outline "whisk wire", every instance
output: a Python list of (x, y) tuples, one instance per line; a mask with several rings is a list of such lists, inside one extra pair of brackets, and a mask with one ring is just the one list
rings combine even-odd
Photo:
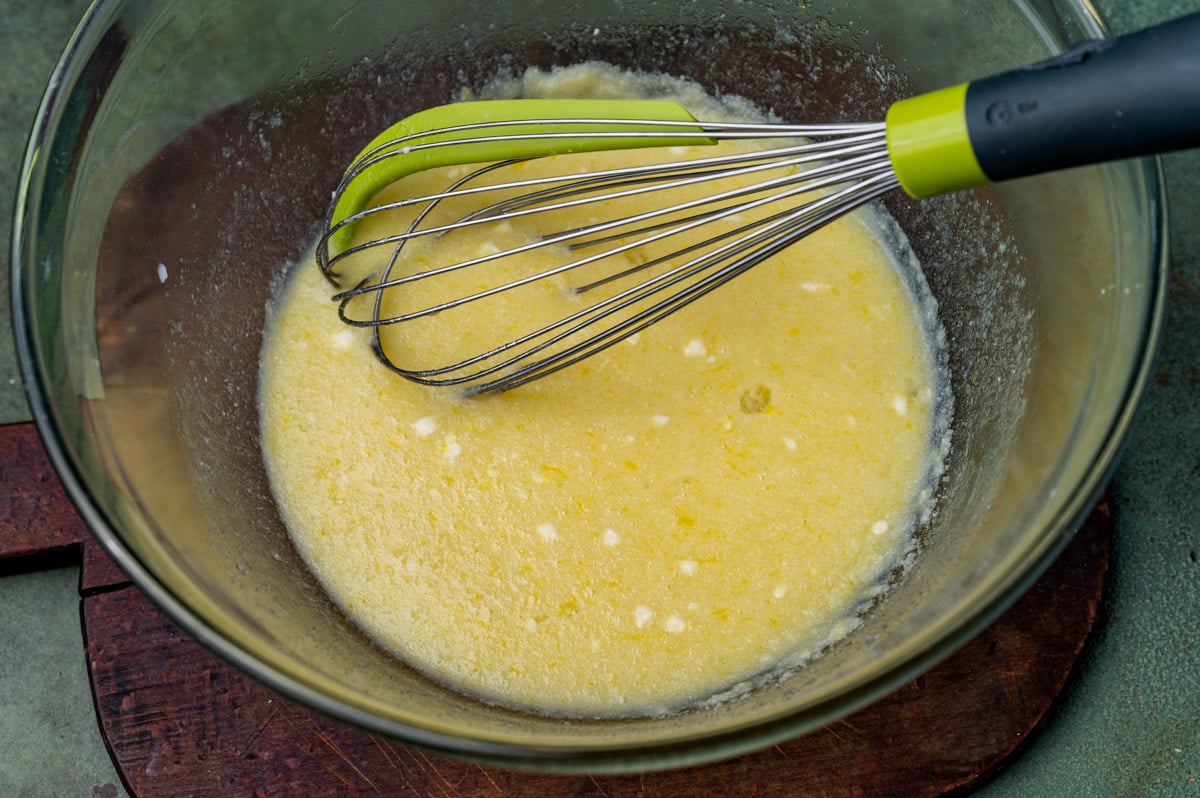
[[(877, 150), (884, 141), (884, 126), (878, 122), (850, 126), (834, 126), (835, 131), (853, 130), (839, 139), (825, 138), (781, 148), (600, 171), (541, 177), (489, 185), (450, 189), (439, 194), (417, 196), (379, 204), (353, 214), (330, 227), (318, 243), (316, 260), (327, 277), (336, 278), (334, 264), (366, 248), (394, 243), (401, 236), (390, 236), (330, 254), (331, 241), (341, 232), (374, 215), (432, 202), (452, 196), (464, 197), (479, 193), (528, 189), (538, 186), (566, 183), (584, 187), (591, 179), (599, 184), (615, 176), (631, 181), (638, 176), (661, 180), (671, 173), (686, 172), (691, 179), (678, 185), (700, 183), (713, 173), (697, 173), (697, 169), (726, 169), (733, 164), (757, 161), (767, 162), (740, 174), (791, 165), (796, 166)], [(335, 200), (357, 177), (385, 159), (410, 155), (415, 151), (429, 148), (484, 144), (499, 140), (501, 135), (442, 141), (408, 146), (401, 144), (402, 139), (378, 147), (355, 162), (343, 178), (335, 194)], [(782, 138), (787, 136), (812, 134), (817, 127), (810, 125), (772, 127), (724, 123), (705, 125), (704, 138), (719, 133), (721, 138)], [(485, 207), (451, 224), (410, 233), (414, 235), (431, 235), (470, 225), (489, 210)], [(654, 134), (628, 132), (592, 133), (597, 138), (634, 139), (649, 137)], [(555, 194), (542, 195), (538, 192), (531, 192), (507, 202), (516, 203), (538, 203)], [(562, 134), (523, 134), (522, 139), (580, 138), (577, 133)], [(489, 164), (489, 170), (501, 165), (510, 165), (521, 159), (511, 159), (499, 164)], [(506, 212), (502, 202), (489, 207), (496, 213)], [(565, 120), (570, 123), (597, 122), (593, 120)], [(791, 158), (784, 163), (779, 158)]]
[[(838, 216), (893, 189), (897, 185), (891, 174), (876, 174), (855, 185), (780, 216), (768, 229), (744, 237), (553, 323), (462, 361), (434, 369), (404, 369), (389, 361), (389, 368), (412, 380), (429, 385), (458, 385), (475, 381), (471, 394), (511, 388), (572, 364), (626, 338), (682, 308), (792, 243), (797, 236), (807, 235)], [(643, 309), (577, 344), (555, 351), (537, 361), (530, 359), (567, 339), (650, 296), (678, 286), (686, 280), (721, 262), (725, 266), (652, 306)], [(545, 339), (504, 360), (465, 374), (448, 376), (540, 339)], [(479, 383), (481, 379), (508, 370), (500, 379)], [(807, 218), (807, 223), (797, 226), (796, 221)], [(545, 338), (563, 327), (567, 329)]]
[[(575, 364), (647, 328), (690, 304), (844, 214), (897, 188), (899, 184), (893, 175), (879, 175), (849, 189), (834, 203), (830, 203), (821, 214), (803, 224), (792, 226), (744, 256), (738, 258), (702, 280), (688, 286), (664, 300), (629, 317), (576, 344), (536, 360), (532, 357), (608, 316), (623, 310), (631, 299), (573, 327), (545, 342), (503, 362), (470, 374), (439, 380), (425, 380), (422, 372), (400, 370), (405, 376), (430, 385), (458, 385), (474, 383), (465, 393), (471, 395), (510, 390)], [(490, 352), (435, 371), (445, 373), (468, 367), (504, 351), (500, 347)], [(725, 256), (706, 255), (698, 264), (728, 260), (727, 252)], [(548, 327), (526, 336), (517, 343), (523, 343), (548, 331)], [(653, 293), (673, 287), (677, 281), (660, 285)], [(506, 370), (502, 377), (485, 379)], [(679, 280), (685, 279), (689, 274), (681, 274)]]
[[(502, 252), (492, 253), (400, 277), (384, 279), (335, 295), (336, 300), (348, 299), (360, 294), (389, 289), (566, 242), (584, 235), (616, 230), (621, 231), (594, 241), (580, 242), (580, 247), (669, 228), (672, 236), (689, 231), (715, 218), (750, 210), (801, 194), (806, 194), (862, 176), (857, 167), (868, 165), (868, 173), (890, 168), (890, 164), (875, 153), (841, 161), (837, 166), (817, 167), (666, 207), (542, 236), (523, 245)], [(445, 233), (471, 226), (582, 206), (596, 201), (590, 194), (570, 201), (523, 207), (519, 209), (422, 229), (409, 228), (407, 232), (378, 239), (370, 245), (398, 244), (417, 236)], [(596, 261), (598, 256), (570, 262), (448, 303), (442, 303), (423, 310), (388, 318), (372, 319), (364, 324), (388, 324), (413, 320), (533, 282), (555, 276)], [(641, 186), (606, 195), (605, 200), (622, 199), (652, 191), (673, 190), (705, 181), (701, 179), (689, 179)], [(769, 195), (754, 201), (684, 217), (683, 212), (761, 192)], [(623, 252), (666, 237), (653, 235), (638, 242), (620, 246), (606, 254)], [(659, 224), (627, 230), (621, 230), (631, 225), (668, 215), (670, 220)], [(434, 203), (453, 194), (446, 193), (432, 197)], [(788, 160), (773, 167), (791, 166), (793, 161)], [(735, 169), (731, 174), (741, 176), (748, 172)], [(784, 186), (795, 186), (782, 192)]]
[[(760, 171), (823, 161), (876, 150), (884, 139), (882, 132), (846, 140), (835, 145), (829, 142), (818, 142), (750, 152), (584, 173), (579, 173), (501, 184), (497, 189), (525, 189), (539, 184), (560, 183), (566, 186), (551, 187), (497, 202), (464, 217), (468, 219), (516, 210), (527, 205), (534, 205), (591, 191), (609, 190), (667, 180), (674, 174), (688, 174), (689, 182), (675, 184), (680, 186), (702, 183), (715, 176), (724, 178), (747, 175)], [(759, 164), (753, 167), (734, 172), (729, 170), (730, 166), (743, 163)]]
[[(489, 177), (526, 160), (517, 158), (481, 165), (443, 190), (378, 204), (329, 227), (318, 246), (317, 260), (327, 278), (336, 285), (341, 276), (340, 263), (381, 247), (391, 249), (384, 263), (353, 286), (334, 295), (342, 321), (372, 330), (371, 348), (388, 369), (420, 384), (465, 387), (470, 394), (505, 391), (570, 366), (635, 334), (683, 308), (839, 216), (899, 186), (887, 154), (882, 123), (824, 126), (787, 126), (734, 123), (679, 123), (679, 135), (700, 139), (809, 137), (804, 141), (754, 150), (589, 172), (493, 180)], [(578, 282), (571, 290), (578, 296), (608, 285), (616, 289), (579, 309), (495, 344), (487, 343), (448, 364), (416, 367), (399, 364), (382, 335), (382, 329), (447, 312), (546, 280), (612, 262), (615, 256), (625, 266)], [(690, 190), (721, 180), (736, 182), (666, 207), (623, 211), (585, 225), (543, 234), (513, 247), (407, 273), (398, 273), (404, 247), (415, 238), (445, 235), (459, 230), (603, 203), (615, 206), (653, 192)], [(387, 308), (384, 295), (397, 290), (411, 292), (420, 283), (553, 247), (579, 255), (448, 298)], [(421, 149), (484, 144), (505, 134), (444, 139), (445, 135), (498, 127), (494, 122), (438, 130), (436, 142), (425, 134), (386, 142), (364, 154), (348, 173), (338, 191), (381, 160)], [(338, 233), (377, 214), (407, 209), (416, 211), (407, 228), (337, 250)], [(498, 196), (474, 210), (433, 218), (446, 202)], [(654, 131), (603, 132), (613, 138), (664, 135), (657, 125)], [(371, 297), (366, 315), (352, 312), (358, 299)], [(705, 232), (705, 227), (723, 218), (735, 223)], [(619, 284), (641, 274), (640, 280), (626, 287)]]

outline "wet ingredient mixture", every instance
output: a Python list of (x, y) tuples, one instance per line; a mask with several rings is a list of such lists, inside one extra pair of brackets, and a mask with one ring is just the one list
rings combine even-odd
[[(410, 383), (385, 370), (370, 351), (366, 332), (342, 325), (329, 301), (331, 290), (312, 263), (296, 268), (274, 310), (262, 357), (261, 402), (263, 448), (272, 486), (296, 547), (333, 600), (379, 644), (434, 678), (485, 700), (555, 714), (595, 716), (667, 713), (804, 659), (853, 630), (860, 610), (912, 548), (911, 533), (938, 471), (945, 410), (934, 308), (890, 221), (871, 209), (837, 222), (673, 317), (576, 367), (502, 395), (470, 399)], [(468, 232), (430, 244), (457, 250), (428, 255), (452, 257), (507, 243)], [(622, 163), (622, 154), (592, 154), (592, 169)], [(411, 179), (434, 182), (397, 191), (426, 191), (447, 178), (429, 173)], [(518, 241), (536, 232), (519, 228), (503, 233)]]

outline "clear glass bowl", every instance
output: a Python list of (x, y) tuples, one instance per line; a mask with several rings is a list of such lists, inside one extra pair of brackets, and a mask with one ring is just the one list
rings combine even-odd
[(1086, 1), (979, 0), (738, 3), (564, 0), (503, 3), (456, 0), (399, 6), (383, 2), (164, 2), (98, 2), (80, 26), (51, 81), (33, 132), (18, 200), (12, 282), (17, 339), (33, 410), (52, 457), (91, 528), (143, 591), (201, 642), (283, 694), (349, 723), (447, 754), (528, 767), (609, 771), (673, 766), (731, 755), (829, 723), (890, 690), (950, 652), (1010, 603), (1059, 551), (1104, 487), (1146, 381), (1162, 317), (1165, 282), (1163, 197), (1156, 162), (1147, 160), (1072, 171), (920, 203), (896, 195), (887, 201), (922, 259), (948, 331), (956, 408), (953, 444), (935, 518), (921, 532), (921, 556), (905, 579), (869, 613), (862, 628), (797, 674), (719, 707), (659, 718), (570, 722), (492, 707), (437, 685), (377, 649), (330, 604), (293, 551), (268, 489), (257, 443), (256, 370), (267, 296), (311, 244), (336, 174), (363, 142), (389, 122), (503, 71), (600, 58), (619, 65), (688, 75), (713, 90), (740, 93), (792, 120), (878, 119), (892, 100), (1036, 60), (1103, 30)]

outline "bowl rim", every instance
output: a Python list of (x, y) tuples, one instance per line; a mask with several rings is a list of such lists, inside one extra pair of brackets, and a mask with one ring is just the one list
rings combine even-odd
[[(1125, 396), (1089, 468), (1047, 526), (1047, 533), (1002, 575), (990, 581), (991, 593), (971, 612), (947, 618), (942, 628), (930, 631), (931, 643), (908, 653), (887, 670), (859, 681), (838, 695), (837, 711), (831, 714), (828, 700), (711, 734), (681, 736), (639, 748), (523, 745), (449, 734), (379, 717), (363, 706), (350, 704), (255, 656), (219, 632), (157, 578), (121, 540), (88, 487), (81, 464), (61, 433), (60, 420), (49, 397), (48, 381), (26, 307), (27, 291), (23, 264), (30, 258), (46, 168), (46, 146), (58, 132), (70, 87), (127, 0), (97, 0), (84, 15), (59, 58), (36, 113), (19, 174), (10, 253), (10, 297), (17, 358), (32, 415), (51, 462), (87, 527), (131, 580), (169, 618), (214, 654), (287, 698), (337, 720), (430, 751), (479, 762), (560, 772), (614, 773), (685, 766), (746, 753), (801, 734), (864, 707), (950, 655), (1015, 602), (1061, 552), (1099, 498), (1118, 461), (1139, 406), (1152, 375), (1166, 311), (1168, 243), (1166, 193), (1160, 158), (1144, 158), (1135, 163), (1146, 190), (1149, 251), (1148, 315), (1138, 348), (1137, 368), (1126, 384)], [(1064, 4), (1089, 35), (1110, 36), (1107, 24), (1086, 0), (1069, 0)]]

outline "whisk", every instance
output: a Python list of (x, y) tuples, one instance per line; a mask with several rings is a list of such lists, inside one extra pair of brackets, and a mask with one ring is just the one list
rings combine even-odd
[[(1119, 38), (1083, 42), (1059, 56), (1022, 69), (898, 101), (889, 108), (884, 122), (797, 125), (698, 121), (672, 101), (546, 100), (468, 101), (421, 111), (383, 132), (354, 159), (334, 193), (316, 262), (339, 291), (333, 297), (346, 324), (372, 329), (372, 348), (382, 363), (405, 378), (427, 385), (459, 386), (469, 394), (505, 391), (563, 369), (641, 331), (856, 208), (900, 187), (917, 199), (1038, 173), (1200, 145), (1200, 13)], [(596, 171), (512, 175), (531, 159), (572, 153), (670, 147), (668, 159)], [(558, 216), (567, 226), (543, 225), (526, 241), (441, 262), (439, 243), (464, 230)], [(475, 164), (440, 189), (370, 205), (381, 189), (417, 171)], [(544, 291), (547, 281), (563, 282), (571, 300), (540, 314), (505, 302), (518, 292)], [(433, 321), (431, 352), (446, 352), (446, 362), (414, 362), (403, 328)], [(408, 212), (403, 227), (356, 239), (375, 216)], [(755, 146), (712, 153), (707, 148), (727, 140), (760, 141)], [(459, 321), (480, 316), (486, 320), (465, 335)], [(419, 238), (431, 242), (420, 257), (406, 257)], [(350, 272), (364, 275), (348, 288), (341, 285)], [(656, 208), (661, 191), (676, 201)]]

